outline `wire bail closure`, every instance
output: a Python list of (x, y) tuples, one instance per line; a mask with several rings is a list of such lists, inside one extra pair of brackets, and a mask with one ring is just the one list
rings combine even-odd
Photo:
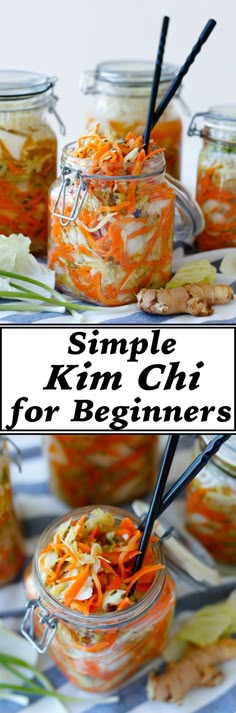
[(58, 98), (52, 91), (52, 94), (49, 101), (48, 108), (49, 113), (52, 113), (55, 117), (59, 125), (60, 133), (64, 136), (66, 133), (66, 128), (64, 123), (55, 108), (58, 100)]
[(206, 116), (210, 114), (207, 112), (197, 112), (199, 113), (195, 113), (192, 118), (189, 126), (187, 131), (187, 135), (191, 137), (192, 136), (197, 136), (202, 137), (203, 133), (202, 134), (202, 129), (198, 128), (197, 125), (196, 119), (200, 117), (204, 118)]
[(21, 451), (19, 447), (17, 446), (11, 438), (3, 436), (0, 436), (0, 455), (3, 455), (4, 443), (8, 443), (12, 446), (13, 450), (13, 452), (9, 453), (7, 453), (7, 457), (9, 458), (10, 462), (14, 463), (18, 468), (20, 473), (22, 470), (22, 466)]
[(228, 122), (229, 125), (234, 124), (236, 120), (235, 117), (228, 116), (224, 116), (221, 114), (213, 113), (211, 110), (206, 112), (199, 112), (194, 114), (191, 121), (187, 131), (188, 136), (197, 136), (204, 137), (203, 129), (198, 128), (197, 125), (196, 119), (202, 117), (200, 118), (211, 119), (214, 121), (219, 121)]
[[(30, 600), (27, 604), (25, 614), (21, 624), (21, 633), (33, 646), (39, 653), (45, 653), (47, 650), (57, 630), (58, 624), (57, 618), (50, 614), (46, 608), (42, 604), (40, 597)], [(35, 620), (34, 620), (36, 609), (39, 609), (38, 616), (38, 620), (41, 625), (45, 626), (45, 628), (40, 639), (37, 638), (35, 630)]]
[[(79, 178), (79, 184), (76, 190), (74, 200), (74, 204), (72, 207), (70, 215), (65, 215), (66, 190), (72, 182), (69, 174), (71, 173), (69, 168), (65, 167), (62, 170), (62, 184), (58, 196), (56, 200), (52, 211), (53, 215), (60, 219), (61, 225), (64, 227), (68, 226), (71, 222), (77, 219), (79, 215), (87, 195), (88, 190), (88, 186), (81, 172), (77, 170), (74, 174), (74, 177), (78, 180)], [(61, 212), (58, 212), (58, 208), (60, 200), (62, 201)]]

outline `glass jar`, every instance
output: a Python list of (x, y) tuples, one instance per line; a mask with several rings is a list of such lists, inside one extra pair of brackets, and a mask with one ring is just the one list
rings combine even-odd
[[(165, 568), (158, 570), (152, 583), (146, 593), (134, 604), (125, 609), (102, 614), (84, 615), (59, 603), (45, 588), (39, 569), (38, 561), (40, 552), (45, 549), (60, 524), (68, 519), (68, 513), (52, 524), (44, 533), (40, 539), (34, 558), (33, 574), (29, 572), (26, 581), (28, 597), (35, 597), (29, 602), (22, 626), (22, 632), (42, 654), (50, 643), (49, 652), (59, 668), (70, 681), (81, 689), (94, 693), (105, 693), (116, 689), (140, 669), (152, 660), (165, 647), (173, 614), (175, 602), (175, 589), (173, 581)], [(126, 511), (106, 506), (105, 510), (111, 512), (118, 525), (124, 517), (131, 517), (137, 527), (141, 521)], [(163, 555), (162, 548), (156, 537), (152, 541), (153, 563), (163, 563)], [(91, 511), (89, 507), (70, 513), (74, 520)], [(38, 623), (43, 613), (43, 624)]]
[[(232, 436), (219, 450), (187, 488), (186, 511), (186, 525), (192, 534), (199, 539), (213, 557), (222, 562), (230, 564), (236, 564), (236, 436)], [(211, 437), (203, 435), (196, 440), (194, 455), (198, 455), (209, 442)]]
[[(197, 135), (203, 137), (203, 143), (199, 158), (198, 168), (196, 198), (203, 212), (205, 220), (205, 229), (197, 236), (196, 243), (199, 250), (209, 250), (236, 246), (236, 105), (229, 106), (225, 105), (212, 107), (205, 113), (195, 114), (190, 125), (188, 132), (190, 136)], [(203, 128), (198, 129), (196, 120), (201, 117), (203, 121)]]
[(154, 484), (157, 472), (157, 452), (158, 438), (153, 435), (112, 435), (48, 435), (44, 437), (44, 447), (48, 463), (50, 488), (61, 499), (72, 507), (76, 507), (101, 502), (113, 505), (122, 503), (149, 494)]
[[(174, 231), (174, 210), (175, 194), (173, 189), (165, 179), (165, 159), (162, 151), (143, 164), (142, 173), (138, 175), (130, 175), (132, 161), (121, 167), (128, 173), (116, 176), (107, 174), (92, 174), (91, 162), (87, 159), (82, 160), (72, 155), (77, 146), (74, 142), (64, 148), (62, 156), (62, 178), (55, 182), (51, 189), (50, 205), (51, 215), (51, 231), (48, 264), (56, 273), (56, 285), (72, 296), (107, 306), (121, 305), (136, 301), (136, 293), (144, 286), (161, 287), (167, 282), (171, 274), (172, 250)], [(120, 198), (122, 194), (123, 209), (115, 211), (116, 199)]]
[(7, 439), (0, 437), (0, 586), (11, 582), (18, 574), (23, 564), (24, 559), (23, 542), (19, 524), (14, 510), (10, 477), (10, 458), (8, 450)]
[[(23, 71), (1, 70), (0, 75), (0, 234), (22, 233), (31, 239), (31, 252), (37, 256), (47, 255), (48, 225), (48, 191), (49, 187), (56, 177), (57, 153), (57, 141), (56, 136), (47, 120), (46, 111), (53, 113), (59, 118), (55, 111), (55, 106), (57, 99), (53, 92), (54, 85), (56, 80), (43, 75)], [(62, 122), (58, 121), (64, 133), (64, 128)]]
[[(124, 137), (130, 131), (136, 135), (143, 134), (147, 114), (154, 69), (154, 63), (147, 61), (138, 61), (125, 60), (119, 61), (105, 62), (98, 64), (94, 72), (84, 72), (81, 79), (81, 88), (84, 93), (91, 95), (87, 124), (90, 129), (98, 120), (105, 131), (109, 130), (116, 137)], [(181, 116), (176, 98), (173, 98), (152, 132), (151, 136), (156, 144), (165, 149), (165, 155), (167, 172), (179, 180), (181, 167), (182, 127)], [(179, 68), (170, 64), (163, 64), (158, 95), (158, 105), (176, 74)]]

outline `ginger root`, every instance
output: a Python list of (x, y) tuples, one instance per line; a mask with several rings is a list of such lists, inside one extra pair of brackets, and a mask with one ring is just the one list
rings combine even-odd
[(213, 285), (207, 284), (190, 284), (183, 286), (170, 289), (166, 288), (144, 288), (137, 294), (137, 300), (140, 308), (144, 311), (153, 314), (161, 314), (163, 315), (181, 313), (188, 313), (195, 316), (207, 316), (213, 314), (214, 311), (211, 305), (218, 304), (224, 304), (235, 298), (232, 287), (222, 284), (217, 284)]
[(229, 638), (223, 638), (205, 647), (199, 647), (192, 644), (188, 645), (182, 657), (179, 661), (169, 663), (163, 673), (157, 676), (153, 671), (149, 675), (147, 689), (147, 697), (152, 700), (156, 700), (172, 702), (178, 702), (182, 700), (185, 694), (193, 688), (200, 686), (204, 686), (209, 687), (214, 686), (222, 682), (224, 674), (217, 669), (215, 665), (231, 659), (236, 658), (236, 640)]

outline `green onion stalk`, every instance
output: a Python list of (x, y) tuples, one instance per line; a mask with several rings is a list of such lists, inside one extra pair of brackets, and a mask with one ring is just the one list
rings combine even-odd
[[(83, 702), (88, 699), (80, 698), (76, 696), (69, 696), (62, 694), (55, 690), (47, 677), (35, 667), (22, 659), (11, 655), (0, 652), (0, 665), (23, 681), (23, 684), (0, 683), (0, 698), (9, 698), (14, 697), (15, 692), (25, 696), (25, 695), (53, 697), (63, 703), (76, 702)], [(107, 703), (116, 702), (119, 698), (116, 696), (102, 699), (96, 698), (92, 698), (93, 703)], [(23, 674), (22, 669), (33, 673), (36, 680), (36, 683)], [(14, 692), (11, 697), (10, 691)]]
[[(95, 306), (89, 305), (83, 305), (69, 302), (60, 296), (58, 292), (40, 281), (12, 272), (0, 269), (0, 277), (5, 277), (10, 278), (9, 286), (15, 289), (13, 290), (0, 291), (0, 298), (8, 300), (12, 299), (17, 300), (24, 300), (24, 303), (16, 302), (9, 302), (5, 304), (0, 304), (0, 311), (30, 311), (34, 312), (45, 311), (50, 311), (50, 305), (53, 309), (54, 306), (64, 308), (73, 315), (78, 311), (93, 310), (100, 309)], [(11, 280), (16, 280), (16, 279), (27, 283), (31, 286), (36, 286), (50, 293), (50, 297), (40, 295), (32, 289), (29, 289), (20, 285)]]

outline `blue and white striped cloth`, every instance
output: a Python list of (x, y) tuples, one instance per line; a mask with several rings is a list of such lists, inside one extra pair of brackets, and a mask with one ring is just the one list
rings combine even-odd
[[(236, 298), (227, 304), (214, 306), (214, 314), (209, 317), (194, 317), (188, 314), (161, 316), (148, 314), (140, 310), (136, 303), (121, 307), (101, 308), (82, 312), (78, 312), (73, 316), (69, 314), (62, 313), (60, 307), (58, 311), (50, 312), (19, 313), (6, 311), (0, 312), (0, 325), (9, 324), (34, 324), (46, 325), (53, 324), (58, 326), (59, 324), (74, 325), (78, 323), (122, 324), (141, 325), (151, 325), (155, 324), (166, 325), (178, 325), (185, 324), (190, 326), (204, 324), (204, 325), (219, 324), (227, 325), (236, 323)], [(173, 273), (181, 266), (186, 263), (193, 260), (208, 259), (217, 269), (217, 273), (216, 282), (223, 283), (231, 285), (236, 293), (236, 272), (229, 275), (222, 275), (219, 271), (220, 263), (228, 250), (234, 257), (234, 266), (236, 263), (236, 248), (225, 250), (215, 250), (196, 254), (188, 244), (178, 242), (174, 244)], [(189, 252), (186, 257), (186, 250)]]
[[(225, 681), (214, 689), (198, 689), (187, 696), (180, 708), (174, 704), (167, 704), (147, 701), (145, 688), (147, 679), (146, 671), (118, 692), (118, 701), (106, 705), (102, 702), (95, 705), (91, 698), (81, 703), (69, 704), (65, 709), (52, 699), (32, 699), (25, 709), (28, 713), (59, 713), (63, 710), (67, 710), (71, 713), (81, 713), (86, 710), (90, 713), (157, 713), (187, 713), (222, 713), (222, 709), (229, 713), (235, 713), (236, 706), (235, 661), (224, 664)], [(48, 491), (46, 466), (42, 455), (40, 437), (33, 435), (27, 436), (15, 436), (14, 441), (22, 449), (23, 467), (21, 475), (12, 465), (12, 479), (15, 497), (15, 507), (23, 525), (26, 549), (26, 564), (30, 561), (35, 549), (35, 545), (39, 535), (52, 520), (66, 510), (65, 506)], [(14, 630), (19, 631), (25, 604), (25, 595), (21, 576), (15, 582), (0, 589), (0, 622)], [(196, 591), (178, 579), (177, 584), (178, 599), (177, 616), (189, 610), (193, 610), (209, 602), (209, 591)], [(46, 674), (55, 688), (67, 695), (80, 695), (78, 690), (69, 684), (47, 655), (39, 656), (38, 665)], [(192, 436), (182, 436), (170, 476), (170, 480), (176, 478), (185, 468), (191, 460)], [(168, 510), (168, 522), (179, 526), (183, 513), (183, 501), (181, 500)], [(225, 597), (236, 584), (236, 577), (235, 583), (225, 584), (211, 591), (210, 601), (217, 601)], [(0, 713), (17, 713), (22, 709), (18, 704), (0, 700)], [(162, 448), (167, 437), (161, 436)], [(4, 671), (0, 669), (0, 681)]]

